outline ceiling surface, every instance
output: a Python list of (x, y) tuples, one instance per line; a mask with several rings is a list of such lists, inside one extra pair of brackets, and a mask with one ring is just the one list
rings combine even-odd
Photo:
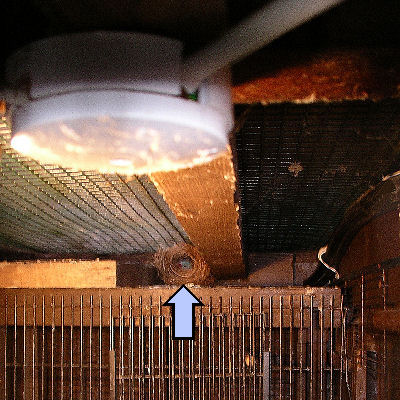
[[(364, 101), (353, 100), (350, 92), (346, 99), (329, 102), (308, 100), (310, 104), (297, 104), (295, 97), (276, 104), (236, 104), (237, 125), (233, 139), (233, 150), (237, 176), (237, 200), (240, 204), (240, 223), (244, 252), (280, 252), (315, 249), (325, 245), (347, 208), (370, 187), (381, 180), (382, 176), (400, 169), (400, 102), (396, 98), (371, 102), (366, 93)], [(191, 240), (174, 213), (148, 177), (143, 176), (130, 179), (40, 165), (17, 154), (8, 147), (8, 131), (3, 127), (1, 139), (3, 149), (0, 180), (0, 247), (3, 258), (13, 253), (85, 255), (120, 254), (151, 252), (157, 248)], [(262, 5), (265, 1), (217, 0), (203, 2), (192, 0), (151, 1), (53, 0), (7, 0), (3, 6), (1, 67), (9, 53), (33, 40), (60, 33), (103, 29), (120, 30), (137, 30), (175, 37), (185, 42), (185, 50), (188, 54), (219, 35), (226, 25), (233, 25)], [(272, 78), (296, 65), (304, 65), (317, 54), (342, 49), (351, 52), (355, 49), (398, 49), (400, 33), (399, 1), (350, 0), (292, 32), (233, 66), (234, 85), (250, 85), (258, 78)], [(380, 67), (394, 76), (392, 97), (398, 97), (398, 77), (389, 50)], [(374, 88), (386, 84), (374, 75)], [(242, 98), (239, 103), (259, 103), (253, 96), (250, 102)], [(218, 212), (212, 229), (218, 230)], [(341, 83), (340, 73), (335, 79), (339, 87)], [(264, 88), (263, 99), (268, 98), (268, 90)]]

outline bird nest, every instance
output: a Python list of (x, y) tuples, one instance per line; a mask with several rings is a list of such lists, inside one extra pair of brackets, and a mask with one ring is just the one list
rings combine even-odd
[(185, 284), (189, 283), (198, 284), (211, 284), (214, 280), (211, 274), (210, 268), (198, 250), (194, 246), (187, 244), (180, 244), (167, 249), (162, 249), (154, 255), (154, 264), (158, 271), (160, 277), (166, 284)]

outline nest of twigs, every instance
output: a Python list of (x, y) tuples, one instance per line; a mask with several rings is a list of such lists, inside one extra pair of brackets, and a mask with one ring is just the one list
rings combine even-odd
[(162, 249), (154, 255), (154, 264), (161, 279), (167, 284), (176, 285), (189, 283), (207, 285), (214, 282), (209, 266), (200, 253), (194, 246), (187, 244), (179, 244), (167, 249)]

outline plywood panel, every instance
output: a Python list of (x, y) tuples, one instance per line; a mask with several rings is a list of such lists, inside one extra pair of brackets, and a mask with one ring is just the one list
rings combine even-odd
[(0, 287), (5, 288), (105, 288), (112, 288), (116, 287), (116, 261), (111, 260), (101, 261), (97, 260), (93, 261), (83, 261), (61, 260), (63, 261), (21, 262), (4, 262), (0, 263)]
[(210, 266), (213, 274), (217, 278), (229, 278), (243, 275), (245, 270), (242, 258), (241, 237), (238, 223), (239, 217), (239, 206), (235, 203), (234, 198), (236, 187), (236, 180), (230, 151), (228, 151), (216, 159), (204, 165), (178, 171), (156, 173), (150, 177), (176, 216), (192, 242), (203, 255)]

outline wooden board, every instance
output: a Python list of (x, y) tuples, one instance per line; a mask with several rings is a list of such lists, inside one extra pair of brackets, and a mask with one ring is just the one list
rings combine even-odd
[(116, 261), (111, 260), (101, 261), (97, 260), (91, 261), (82, 261), (63, 260), (59, 261), (16, 262), (0, 262), (0, 288), (91, 288), (95, 287), (102, 288), (112, 288), (116, 287)]
[[(274, 54), (267, 54), (269, 48), (255, 54), (235, 67), (235, 76), (241, 77), (242, 83), (236, 85), (232, 91), (234, 103), (244, 103), (248, 104), (261, 103), (265, 104), (287, 102), (307, 103), (316, 102), (331, 102), (349, 100), (363, 100), (368, 99), (377, 101), (386, 98), (399, 97), (399, 91), (400, 51), (392, 49), (372, 49), (326, 50), (319, 53), (315, 52), (306, 53), (302, 48), (300, 54), (296, 54), (293, 50)], [(254, 76), (257, 69), (259, 72), (258, 76)], [(250, 62), (255, 68), (248, 67)]]
[(230, 151), (225, 153), (209, 163), (180, 171), (164, 172), (152, 174), (151, 179), (189, 236), (191, 241), (203, 255), (210, 267), (213, 275), (217, 278), (230, 278), (243, 276), (245, 271), (242, 254), (240, 230), (238, 225), (239, 215), (239, 207), (234, 199), (236, 187), (236, 179)]

